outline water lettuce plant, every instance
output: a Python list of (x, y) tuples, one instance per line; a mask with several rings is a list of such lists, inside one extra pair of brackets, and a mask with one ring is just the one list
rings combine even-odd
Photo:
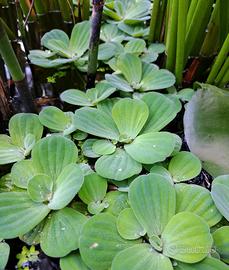
[(68, 135), (72, 133), (76, 130), (73, 119), (74, 113), (72, 112), (64, 112), (58, 108), (53, 106), (51, 106), (44, 108), (39, 114), (39, 119), (42, 125), (46, 127), (55, 132), (58, 132), (64, 136)]
[(105, 5), (104, 12), (104, 14), (114, 20), (112, 21), (107, 20), (109, 21), (107, 22), (122, 24), (122, 23), (130, 25), (139, 23), (145, 21), (150, 18), (150, 9), (151, 5), (150, 1), (146, 0), (141, 1), (137, 0), (131, 1), (133, 0), (125, 0), (121, 1), (119, 0), (117, 1), (113, 1), (113, 3), (109, 3), (108, 5)]
[(111, 74), (106, 74), (105, 78), (108, 82), (119, 90), (126, 92), (131, 92), (138, 91), (142, 92), (162, 89), (167, 88), (171, 86), (175, 83), (175, 79), (174, 75), (167, 70), (163, 69), (158, 69), (155, 65), (151, 65), (141, 61), (141, 59), (135, 55), (129, 53), (125, 53), (120, 55), (117, 60), (116, 65), (118, 72)]
[(87, 62), (87, 58), (84, 58), (85, 54), (89, 47), (90, 29), (90, 25), (89, 21), (84, 21), (75, 25), (72, 31), (70, 39), (64, 31), (57, 29), (52, 30), (44, 35), (41, 40), (41, 45), (49, 50), (31, 50), (29, 56), (30, 61), (34, 64), (46, 68), (56, 68), (63, 65), (73, 63), (79, 69), (83, 69)]
[[(83, 172), (76, 163), (78, 151), (73, 142), (63, 136), (53, 135), (46, 138), (41, 139), (33, 148), (30, 160), (24, 160), (17, 163), (12, 167), (11, 176), (14, 184), (22, 190), (16, 191), (0, 193), (0, 213), (1, 217), (0, 224), (0, 237), (8, 239), (17, 237), (27, 233), (35, 228), (35, 237), (39, 237), (40, 244), (43, 251), (50, 256), (57, 257), (65, 256), (70, 252), (78, 248), (78, 244), (81, 227), (87, 218), (76, 210), (66, 207), (75, 196), (83, 184), (84, 178)], [(36, 231), (35, 226), (40, 226)], [(74, 235), (74, 240), (71, 236)]]
[(94, 136), (104, 138), (91, 141), (92, 152), (101, 157), (96, 161), (95, 166), (96, 172), (100, 175), (106, 178), (121, 181), (141, 172), (142, 168), (142, 164), (151, 164), (162, 161), (172, 154), (176, 143), (176, 136), (168, 132), (158, 132), (164, 127), (175, 117), (178, 111), (172, 100), (158, 93), (148, 93), (140, 100), (136, 100), (127, 98), (117, 101), (111, 109), (110, 113), (100, 109), (86, 107), (76, 110), (75, 115), (75, 124), (78, 129)]
[(95, 106), (100, 102), (104, 100), (114, 93), (117, 89), (105, 81), (100, 81), (102, 82), (97, 83), (95, 87), (95, 88), (88, 89), (86, 92), (76, 89), (70, 89), (63, 92), (60, 96), (61, 99), (66, 102), (73, 105), (82, 106), (86, 106), (91, 107)]
[[(89, 268), (95, 270), (105, 270), (109, 268), (113, 270), (130, 269), (174, 269), (172, 259), (183, 262), (185, 266), (191, 264), (200, 262), (206, 258), (212, 247), (213, 240), (208, 223), (204, 220), (204, 215), (212, 216), (211, 209), (215, 209), (214, 202), (210, 208), (208, 204), (210, 197), (203, 203), (207, 208), (201, 213), (189, 208), (188, 204), (182, 209), (177, 208), (177, 200), (180, 201), (177, 197), (175, 187), (165, 178), (157, 174), (152, 173), (150, 174), (137, 177), (130, 185), (129, 196), (130, 207), (123, 210), (117, 218), (109, 214), (100, 214), (93, 217), (87, 221), (83, 228), (80, 240), (80, 251), (82, 258)], [(196, 203), (193, 197), (189, 203)], [(195, 252), (190, 252), (190, 250), (195, 250)]]
[(36, 114), (23, 113), (19, 113), (12, 117), (9, 122), (9, 136), (4, 134), (0, 134), (0, 164), (6, 164), (11, 163), (25, 159), (25, 157), (29, 155), (32, 149), (35, 144), (42, 136), (43, 131), (43, 127), (40, 122)]

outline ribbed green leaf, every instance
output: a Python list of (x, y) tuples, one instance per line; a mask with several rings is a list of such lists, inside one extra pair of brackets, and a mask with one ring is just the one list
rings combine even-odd
[(116, 25), (110, 24), (103, 24), (101, 28), (100, 39), (105, 42), (116, 42), (121, 43), (125, 38), (125, 34), (118, 29)]
[(184, 212), (174, 215), (165, 228), (162, 234), (163, 248), (163, 254), (176, 260), (188, 263), (195, 263), (200, 261), (204, 259), (208, 254), (212, 246), (213, 241), (208, 224), (200, 217), (190, 212)]
[(173, 267), (171, 261), (165, 256), (161, 254), (156, 252), (149, 244), (137, 244), (139, 245), (134, 245), (134, 246), (124, 250), (117, 254), (112, 263), (112, 267), (111, 270), (144, 270), (173, 270)]
[(45, 108), (40, 112), (39, 117), (39, 119), (42, 124), (52, 130), (64, 132), (64, 135), (68, 135), (73, 132), (76, 128), (73, 125), (72, 121), (73, 115), (71, 112), (67, 113), (65, 113), (58, 108), (53, 106), (50, 106)]
[(177, 184), (176, 186), (175, 184), (176, 190), (176, 196), (177, 200), (176, 211), (177, 213), (185, 211), (188, 211), (198, 215), (204, 219), (208, 224), (211, 227), (215, 225), (220, 221), (222, 217), (218, 210), (217, 209), (211, 197), (210, 193), (207, 189), (200, 186), (187, 184)]
[(97, 107), (100, 111), (101, 110), (107, 114), (110, 114), (108, 115), (112, 116), (112, 109), (115, 103), (116, 104), (120, 99), (118, 98), (110, 98), (112, 99), (107, 99), (103, 101), (98, 104), (97, 103)]
[(33, 202), (29, 197), (26, 192), (8, 192), (0, 194), (0, 217), (1, 215), (0, 224), (0, 237), (6, 239), (10, 238), (14, 238), (18, 236), (26, 233), (29, 231), (39, 223), (46, 217), (50, 210), (45, 204)]
[(48, 175), (55, 179), (59, 176), (63, 168), (69, 164), (77, 162), (78, 151), (74, 143), (70, 140), (66, 138), (61, 136), (57, 136), (53, 135), (42, 139), (36, 144), (32, 151), (32, 158), (34, 165), (40, 173), (43, 173)]
[(220, 176), (214, 179), (212, 186), (212, 189), (211, 194), (216, 206), (222, 215), (229, 221), (229, 210), (228, 212), (229, 206), (229, 175), (224, 175), (226, 176)]
[(187, 264), (179, 262), (178, 261), (178, 265), (173, 269), (178, 270), (214, 270), (228, 270), (228, 265), (225, 264), (219, 260), (214, 258), (208, 257), (202, 261), (198, 263), (192, 264)]
[(150, 237), (154, 235), (160, 236), (163, 231), (165, 227), (169, 221), (175, 213), (176, 201), (175, 194), (175, 190), (173, 186), (163, 176), (156, 174), (151, 173), (151, 174), (140, 176), (133, 181), (130, 186), (129, 193), (129, 198), (131, 207), (136, 217), (147, 233)]
[(1, 270), (5, 269), (5, 267), (7, 263), (9, 257), (10, 251), (10, 246), (6, 243), (0, 243), (0, 268)]
[(92, 158), (96, 158), (100, 156), (101, 155), (96, 154), (92, 149), (93, 144), (99, 140), (95, 139), (88, 139), (83, 143), (82, 148), (83, 154), (84, 156)]
[(138, 55), (142, 53), (146, 48), (146, 42), (142, 39), (132, 39), (134, 40), (130, 40), (125, 46), (125, 52), (127, 53), (136, 54)]
[(101, 157), (96, 161), (95, 166), (96, 172), (100, 175), (108, 179), (112, 179), (114, 180), (121, 181), (141, 172), (142, 168), (141, 164), (140, 164), (133, 159), (123, 150), (121, 149), (116, 149), (116, 150), (113, 154), (109, 155), (105, 155)]
[(158, 174), (162, 176), (168, 180), (172, 185), (173, 183), (173, 181), (171, 176), (168, 170), (164, 167), (160, 165), (156, 165), (158, 164), (154, 165), (150, 170), (150, 173)]
[(75, 252), (64, 257), (60, 258), (60, 264), (61, 270), (90, 270), (85, 264), (82, 260), (80, 254)]
[(51, 209), (56, 210), (61, 209), (68, 205), (75, 196), (80, 189), (83, 183), (84, 179), (83, 173), (78, 164), (70, 164), (63, 168), (63, 169), (57, 179), (56, 179), (52, 198), (49, 202), (48, 207)]
[(104, 213), (95, 216), (88, 220), (84, 226), (81, 234), (80, 243), (80, 253), (84, 262), (91, 268), (95, 270), (107, 270), (111, 265), (113, 259), (117, 253), (126, 248), (129, 247), (135, 243), (135, 241), (131, 241), (125, 240), (118, 234), (116, 226), (116, 218), (110, 214)]
[(32, 161), (30, 160), (24, 160), (14, 164), (11, 170), (11, 177), (14, 184), (15, 185), (18, 187), (23, 188), (27, 188), (28, 182), (32, 177), (39, 173), (34, 166)]
[(45, 219), (41, 222), (31, 230), (25, 234), (21, 236), (19, 236), (20, 240), (21, 240), (27, 244), (30, 245), (35, 245), (40, 243), (40, 237), (46, 220)]
[(221, 260), (225, 262), (225, 263), (229, 263), (229, 226), (223, 226), (215, 231), (212, 235), (213, 235), (214, 242), (214, 246), (216, 250), (216, 251), (220, 256)]
[(84, 21), (80, 23), (78, 23), (76, 24), (73, 29), (72, 32), (69, 45), (69, 49), (75, 54), (79, 57), (83, 55), (85, 53), (89, 46), (90, 32), (90, 22), (88, 21)]
[(174, 182), (180, 182), (189, 180), (199, 175), (201, 171), (202, 166), (200, 161), (198, 157), (191, 153), (190, 152), (182, 151), (175, 155), (170, 161), (168, 169), (171, 174), (173, 178)]
[(141, 135), (140, 135), (130, 144), (124, 146), (125, 149), (128, 154), (135, 160), (141, 163), (149, 164), (153, 164), (164, 160), (169, 156), (170, 156), (173, 151), (175, 144), (175, 140), (173, 136), (173, 134), (166, 132), (151, 132), (153, 133), (149, 133)]
[(136, 85), (138, 85), (141, 79), (142, 73), (142, 64), (140, 59), (136, 56), (132, 54), (128, 53), (127, 53), (119, 56), (119, 57), (117, 60), (117, 66), (118, 68), (122, 73), (128, 82), (135, 88)]
[(154, 70), (142, 78), (141, 85), (142, 90), (145, 91), (157, 90), (167, 88), (175, 84), (175, 77), (172, 73), (167, 70), (160, 69), (162, 70)]
[(123, 209), (128, 208), (129, 208), (128, 197), (127, 193), (122, 192), (118, 191), (111, 191), (106, 194), (104, 201), (108, 203), (109, 207), (105, 209), (104, 208), (104, 212), (109, 213), (115, 216), (118, 216)]
[(54, 39), (50, 39), (49, 41), (48, 39), (47, 47), (51, 49), (51, 51), (53, 51), (64, 57), (70, 58), (72, 57), (71, 52), (68, 48), (68, 44), (66, 44), (61, 40)]
[(97, 140), (93, 143), (92, 148), (93, 152), (94, 152), (99, 155), (108, 155), (114, 153), (116, 149), (116, 146), (108, 140)]
[(41, 236), (40, 242), (42, 250), (49, 256), (54, 257), (61, 257), (65, 256), (71, 252), (79, 247), (79, 239), (81, 230), (83, 225), (87, 220), (85, 216), (73, 209), (69, 208), (64, 208), (64, 209), (57, 211), (51, 213), (48, 217), (43, 230)]
[(5, 135), (0, 135), (0, 165), (11, 163), (22, 160), (25, 158), (25, 152), (21, 147), (13, 145), (9, 136)]
[(62, 93), (61, 92), (60, 98), (64, 101), (70, 104), (80, 106), (92, 106), (92, 103), (88, 98), (85, 92), (75, 89), (70, 89), (68, 90), (67, 90)]
[(163, 128), (175, 118), (178, 112), (177, 108), (175, 107), (173, 102), (168, 98), (166, 96), (159, 93), (148, 93), (143, 96), (142, 100), (146, 103), (149, 109), (149, 116), (147, 121), (141, 133), (146, 133), (154, 131), (159, 131)]
[(28, 185), (28, 189), (27, 191), (31, 199), (36, 202), (45, 202), (49, 201), (52, 197), (53, 187), (53, 182), (50, 176), (43, 174), (38, 174), (29, 180)]
[(9, 126), (9, 131), (12, 143), (13, 144), (18, 145), (16, 146), (24, 147), (24, 140), (27, 134), (31, 134), (35, 136), (35, 140), (37, 141), (42, 137), (43, 129), (43, 128), (39, 120), (37, 115), (29, 113), (20, 113), (15, 115), (10, 119)]
[(49, 47), (49, 41), (52, 40), (58, 40), (62, 41), (65, 45), (66, 46), (70, 45), (69, 44), (69, 40), (68, 35), (63, 31), (58, 29), (54, 29), (48, 32), (42, 37), (41, 41), (41, 45), (51, 50), (52, 50), (52, 47)]
[(113, 86), (119, 90), (126, 92), (133, 92), (134, 90), (125, 79), (121, 74), (106, 74), (105, 77), (106, 80)]
[(100, 110), (92, 108), (81, 108), (81, 109), (75, 111), (75, 124), (78, 129), (90, 134), (100, 137), (111, 139), (118, 140), (119, 136), (119, 133), (117, 128), (112, 118), (108, 115)]
[(86, 94), (89, 100), (95, 105), (101, 101), (105, 99), (115, 92), (116, 90), (117, 89), (110, 84), (105, 81), (101, 81), (94, 87), (96, 88), (88, 89), (86, 93)]
[(120, 133), (120, 137), (119, 140), (122, 141), (133, 139), (138, 135), (147, 120), (149, 113), (147, 106), (144, 102), (140, 100), (128, 99), (123, 99), (119, 101), (113, 106), (112, 112), (112, 116), (118, 128)]
[(87, 204), (88, 204), (92, 202), (102, 201), (104, 198), (106, 194), (107, 188), (107, 183), (106, 179), (102, 178), (102, 177), (95, 173), (91, 173), (85, 177), (83, 185), (79, 192), (79, 196), (82, 201)]
[(120, 235), (125, 239), (134, 240), (132, 239), (137, 239), (146, 234), (146, 232), (139, 222), (138, 221), (134, 214), (132, 209), (131, 208), (127, 208), (123, 210), (122, 211), (119, 215), (117, 221), (117, 228)]

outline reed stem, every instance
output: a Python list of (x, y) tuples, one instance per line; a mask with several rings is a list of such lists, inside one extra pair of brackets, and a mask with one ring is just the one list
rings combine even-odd
[(27, 82), (24, 74), (20, 66), (13, 49), (3, 25), (0, 20), (0, 53), (15, 83), (16, 88), (17, 88), (21, 103), (21, 107), (20, 105), (22, 111), (30, 112), (34, 112), (35, 111), (35, 107), (32, 98), (31, 92), (29, 91)]
[(95, 84), (96, 72), (97, 72), (98, 52), (98, 48), (100, 40), (100, 31), (101, 27), (102, 15), (104, 5), (104, 1), (102, 0), (93, 0), (92, 5), (93, 3), (93, 8), (91, 22), (91, 34), (89, 46), (89, 58), (88, 63), (87, 84), (87, 88), (93, 88)]
[(211, 84), (213, 83), (215, 79), (218, 74), (218, 73), (225, 61), (229, 52), (229, 35), (228, 33), (226, 40), (225, 40), (221, 49), (211, 69), (211, 71), (207, 79), (207, 83)]
[(186, 27), (187, 15), (188, 9), (188, 5), (189, 1), (187, 0), (181, 0), (183, 1), (179, 1), (178, 13), (178, 17), (177, 36), (177, 42), (176, 55), (175, 74), (177, 80), (177, 84), (179, 84), (179, 86), (182, 82), (182, 75), (184, 68), (184, 63), (185, 45)]

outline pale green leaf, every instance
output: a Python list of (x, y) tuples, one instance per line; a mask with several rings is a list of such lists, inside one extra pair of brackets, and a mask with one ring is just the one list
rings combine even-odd
[(5, 239), (14, 238), (26, 233), (32, 229), (45, 218), (48, 214), (50, 210), (45, 204), (33, 202), (29, 197), (26, 192), (8, 192), (0, 194), (0, 217), (1, 215), (0, 224), (0, 237)]
[(92, 108), (85, 108), (87, 107), (76, 110), (75, 115), (75, 124), (77, 128), (78, 129), (95, 136), (111, 139), (118, 140), (119, 136), (119, 133), (117, 128), (112, 118), (107, 114), (100, 110)]
[(64, 167), (71, 163), (75, 163), (77, 159), (78, 153), (77, 147), (75, 145), (72, 141), (66, 138), (61, 136), (54, 135), (42, 139), (36, 144), (32, 151), (32, 158), (34, 165), (40, 173), (43, 173), (48, 175), (55, 179), (58, 177)]
[(53, 182), (50, 176), (43, 174), (38, 174), (29, 180), (28, 184), (28, 188), (27, 191), (31, 199), (36, 202), (45, 202), (49, 201), (52, 197), (53, 187)]
[(129, 195), (130, 204), (136, 217), (147, 233), (150, 237), (154, 235), (159, 236), (163, 231), (168, 222), (172, 218), (175, 213), (176, 202), (175, 191), (174, 187), (162, 176), (157, 174), (151, 173), (151, 174), (140, 176), (133, 181), (130, 186)]
[(95, 168), (97, 173), (105, 178), (114, 180), (121, 181), (141, 172), (142, 168), (141, 164), (140, 164), (133, 159), (123, 150), (121, 149), (116, 149), (116, 150), (113, 154), (109, 155), (105, 155), (101, 157), (97, 160), (95, 164)]
[(70, 127), (72, 123), (70, 115), (67, 114), (58, 108), (53, 106), (50, 106), (45, 108), (40, 112), (39, 117), (39, 119), (42, 124), (52, 130), (57, 131), (63, 132), (64, 131)]
[(142, 78), (141, 85), (142, 90), (145, 91), (157, 90), (167, 88), (175, 84), (175, 77), (172, 73), (167, 70), (162, 69), (160, 70), (154, 70), (152, 71)]
[(106, 74), (105, 77), (106, 80), (113, 86), (119, 90), (126, 92), (131, 92), (135, 91), (133, 89), (121, 74)]
[(49, 41), (52, 40), (58, 40), (62, 41), (65, 45), (66, 46), (70, 45), (69, 44), (69, 40), (68, 35), (63, 31), (58, 29), (54, 29), (48, 32), (42, 37), (41, 41), (41, 45), (51, 50), (53, 49), (50, 47), (49, 46)]
[(153, 133), (149, 133), (141, 135), (140, 135), (130, 144), (124, 146), (125, 149), (128, 154), (135, 160), (141, 163), (149, 164), (153, 164), (157, 162), (164, 161), (166, 158), (170, 156), (173, 151), (175, 144), (175, 140), (172, 133), (164, 132), (151, 132)]
[(23, 160), (25, 157), (25, 153), (22, 148), (21, 148), (10, 143), (6, 141), (4, 142), (3, 142), (0, 137), (0, 165), (2, 165), (19, 161)]
[(169, 164), (168, 169), (171, 174), (173, 178), (174, 182), (180, 182), (189, 180), (199, 175), (201, 171), (202, 168), (201, 163), (198, 157), (191, 153), (190, 152), (182, 151), (175, 155), (171, 160)]
[(114, 153), (116, 149), (116, 147), (113, 143), (108, 140), (97, 140), (93, 143), (92, 148), (93, 152), (94, 152), (98, 155), (108, 155)]
[(171, 122), (176, 116), (178, 112), (177, 108), (175, 107), (173, 102), (168, 98), (166, 96), (159, 93), (155, 93), (150, 93), (144, 94), (144, 95), (142, 99), (147, 105), (149, 109), (149, 116), (147, 121), (143, 129), (142, 133), (146, 133), (154, 131), (159, 131)]
[(198, 263), (192, 264), (187, 264), (179, 262), (178, 261), (178, 265), (173, 269), (178, 270), (228, 270), (228, 265), (225, 264), (219, 260), (214, 258), (208, 257), (202, 261)]
[(215, 225), (220, 221), (222, 217), (218, 210), (217, 209), (211, 197), (210, 193), (207, 189), (200, 186), (187, 184), (177, 184), (176, 186), (175, 184), (176, 190), (176, 196), (177, 200), (176, 211), (177, 213), (185, 211), (188, 211), (198, 215), (204, 219), (208, 224), (211, 227)]
[(228, 212), (229, 206), (229, 175), (225, 175), (215, 178), (213, 181), (211, 193), (213, 199), (216, 205), (216, 206), (222, 215), (229, 221), (229, 210)]
[(132, 241), (124, 240), (118, 233), (116, 226), (116, 218), (110, 214), (105, 213), (96, 215), (87, 221), (82, 230), (80, 241), (80, 253), (84, 262), (88, 265), (88, 267), (94, 270), (107, 270), (111, 265), (113, 259), (116, 254), (122, 250), (134, 244), (136, 242)]
[(162, 234), (163, 250), (164, 255), (182, 262), (190, 263), (194, 263), (198, 262), (202, 260), (207, 256), (211, 249), (213, 241), (208, 224), (200, 217), (190, 212), (182, 212), (174, 215), (165, 228)]
[(14, 144), (20, 147), (24, 147), (24, 140), (27, 134), (31, 134), (35, 136), (35, 140), (38, 141), (42, 136), (43, 131), (43, 127), (40, 122), (37, 115), (29, 113), (20, 113), (15, 115), (10, 119), (9, 124), (9, 131), (11, 139), (12, 144)]
[(119, 215), (117, 221), (117, 228), (120, 235), (125, 239), (134, 240), (132, 239), (137, 239), (145, 235), (147, 233), (138, 221), (134, 214), (132, 209), (130, 208), (125, 208)]
[(90, 22), (88, 21), (85, 21), (75, 24), (74, 28), (73, 28), (70, 40), (69, 47), (70, 50), (79, 57), (83, 55), (85, 53), (89, 46), (90, 32)]
[(10, 246), (6, 243), (2, 242), (4, 243), (0, 243), (0, 270), (4, 270), (8, 260), (10, 252)]
[(43, 230), (41, 236), (40, 242), (42, 250), (49, 256), (54, 257), (61, 257), (65, 256), (75, 249), (79, 248), (79, 240), (83, 224), (87, 221), (87, 218), (83, 215), (75, 210), (70, 208), (64, 208), (64, 209), (57, 211), (51, 213), (48, 217)]
[(70, 104), (80, 106), (90, 106), (94, 105), (92, 103), (88, 98), (85, 92), (75, 89), (71, 89), (64, 91), (60, 96), (61, 100), (62, 100)]
[(49, 208), (55, 210), (61, 209), (68, 205), (75, 196), (80, 189), (83, 183), (84, 179), (83, 173), (78, 164), (70, 164), (63, 168), (63, 169), (58, 177), (55, 182), (54, 188), (53, 195), (48, 205)]
[(122, 192), (118, 191), (111, 191), (106, 194), (104, 201), (109, 205), (108, 208), (104, 209), (104, 213), (105, 212), (109, 213), (115, 216), (118, 216), (123, 209), (128, 208), (129, 208), (128, 197), (127, 193)]
[(134, 88), (140, 83), (142, 74), (142, 64), (140, 59), (136, 56), (132, 54), (128, 53), (118, 56), (120, 57), (117, 60), (117, 66), (118, 68), (122, 73), (126, 79), (133, 87)]
[(220, 255), (220, 259), (226, 263), (229, 263), (229, 244), (228, 246), (229, 240), (229, 226), (224, 226), (218, 229), (213, 233), (214, 245), (215, 248), (217, 253)]
[(133, 39), (128, 42), (127, 43), (125, 46), (125, 52), (128, 53), (140, 55), (146, 48), (146, 42), (142, 39)]
[(101, 101), (105, 99), (115, 92), (116, 90), (117, 89), (110, 84), (105, 81), (101, 81), (94, 87), (96, 88), (88, 89), (86, 94), (89, 100), (95, 105)]
[(116, 255), (112, 263), (112, 267), (111, 270), (144, 270), (173, 270), (173, 267), (171, 261), (165, 256), (161, 254), (156, 252), (149, 244), (139, 244), (122, 251)]
[(85, 177), (84, 182), (78, 194), (80, 198), (84, 203), (88, 204), (92, 202), (101, 202), (104, 198), (106, 194), (107, 188), (107, 181), (96, 173), (92, 173), (86, 176)]
[(98, 141), (96, 140), (98, 139), (88, 139), (83, 143), (82, 147), (82, 151), (84, 156), (92, 158), (96, 158), (100, 156), (101, 155), (96, 154), (92, 149), (93, 144)]
[(33, 160), (23, 160), (14, 164), (11, 170), (11, 177), (14, 184), (15, 185), (18, 187), (23, 188), (27, 188), (28, 182), (32, 177), (39, 173), (35, 167), (32, 161)]
[(144, 102), (140, 100), (128, 99), (123, 99), (119, 101), (113, 106), (112, 112), (112, 116), (118, 128), (120, 135), (119, 140), (122, 141), (127, 141), (131, 139), (134, 139), (140, 132), (147, 120), (149, 113), (148, 107), (147, 106)]

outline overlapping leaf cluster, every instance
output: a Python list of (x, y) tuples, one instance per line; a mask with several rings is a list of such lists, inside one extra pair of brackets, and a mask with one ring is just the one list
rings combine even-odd
[[(102, 26), (101, 39), (104, 43), (100, 44), (99, 59), (111, 69), (94, 88), (84, 91), (77, 89), (69, 89), (61, 93), (60, 97), (63, 101), (75, 106), (75, 111), (65, 112), (52, 106), (43, 109), (38, 116), (34, 114), (18, 114), (11, 119), (9, 125), (9, 135), (0, 135), (0, 165), (14, 163), (8, 174), (1, 178), (0, 187), (0, 237), (6, 239), (18, 237), (29, 245), (40, 244), (42, 250), (48, 255), (54, 257), (61, 257), (60, 264), (62, 270), (153, 270), (228, 269), (229, 255), (228, 245), (229, 217), (229, 175), (217, 176), (213, 181), (211, 192), (203, 187), (186, 183), (200, 174), (202, 167), (201, 159), (187, 151), (183, 151), (181, 138), (168, 127), (182, 109), (182, 102), (190, 100), (194, 90), (186, 89), (177, 93), (174, 88), (175, 78), (172, 73), (159, 67), (153, 63), (164, 50), (163, 44), (153, 44), (147, 47), (145, 41), (138, 38), (146, 36), (148, 31), (143, 22), (148, 19), (151, 1), (126, 0), (124, 1), (107, 1), (104, 13), (108, 23)], [(70, 39), (63, 31), (54, 30), (44, 35), (42, 45), (50, 51), (32, 51), (29, 57), (33, 63), (41, 66), (62, 68), (65, 64), (72, 63), (82, 71), (86, 71), (89, 36), (89, 22), (84, 22), (75, 25)], [(185, 121), (185, 130), (189, 142), (193, 140), (192, 135), (199, 132), (200, 125), (193, 118), (205, 121), (198, 112), (202, 107), (198, 106), (204, 93), (196, 93), (186, 108), (186, 117), (193, 129)], [(206, 160), (210, 144), (215, 150), (221, 140), (206, 137), (204, 141), (208, 147), (199, 153), (193, 145), (194, 152), (207, 164), (215, 161), (217, 156), (212, 155)], [(0, 253), (7, 257), (10, 250), (5, 243), (0, 242)], [(217, 109), (222, 105), (214, 106), (204, 105), (206, 112)], [(216, 90), (219, 99), (225, 105), (220, 90)], [(0, 255), (0, 267), (6, 263)], [(207, 130), (211, 129), (211, 123), (206, 122)], [(204, 95), (213, 95), (211, 91), (206, 91)], [(222, 136), (215, 132), (217, 138)], [(194, 140), (196, 145), (200, 140)], [(190, 118), (190, 111), (194, 112)]]

